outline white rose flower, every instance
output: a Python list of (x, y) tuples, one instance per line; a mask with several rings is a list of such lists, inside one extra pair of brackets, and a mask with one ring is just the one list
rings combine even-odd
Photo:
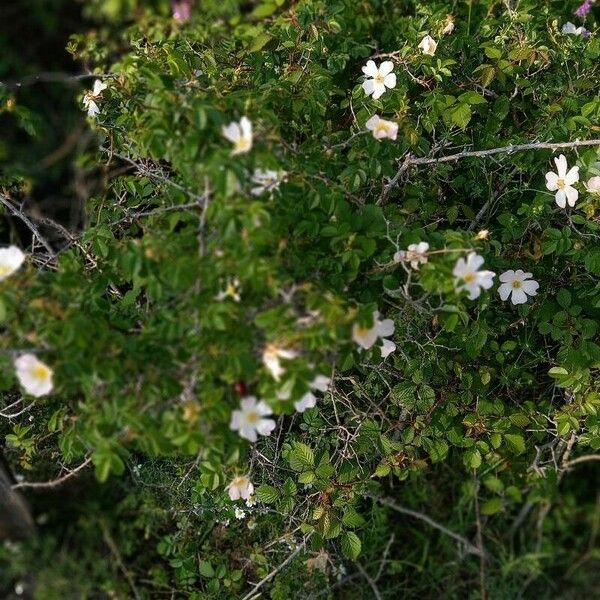
[(24, 253), (16, 246), (10, 246), (7, 248), (0, 248), (0, 281), (6, 279), (20, 268), (26, 258)]
[(269, 343), (264, 348), (262, 357), (263, 363), (276, 381), (280, 380), (285, 371), (281, 364), (281, 359), (291, 360), (297, 357), (298, 353), (294, 350), (283, 348), (273, 343)]
[(306, 409), (311, 408), (315, 406), (317, 402), (317, 397), (310, 391), (301, 396), (300, 400), (294, 402), (294, 407), (298, 413), (303, 413)]
[(93, 89), (86, 92), (82, 102), (87, 111), (89, 117), (94, 117), (101, 112), (95, 101), (98, 100), (102, 93), (108, 86), (102, 81), (97, 79), (94, 83)]
[(224, 290), (222, 290), (216, 295), (216, 299), (220, 301), (224, 301), (225, 299), (230, 298), (236, 302), (240, 302), (241, 298), (239, 291), (240, 289), (240, 283), (237, 277), (229, 280)]
[(25, 392), (35, 397), (40, 397), (49, 394), (53, 388), (53, 370), (35, 356), (36, 355), (26, 353), (18, 357), (14, 362), (17, 377)]
[(366, 123), (366, 128), (371, 131), (374, 138), (379, 140), (387, 138), (393, 140), (397, 140), (398, 127), (397, 123), (380, 118), (378, 115), (373, 115)]
[(589, 179), (584, 185), (588, 192), (597, 194), (600, 193), (600, 176), (594, 176)]
[(556, 203), (560, 208), (565, 208), (567, 202), (570, 207), (574, 207), (578, 197), (578, 191), (573, 186), (579, 179), (579, 167), (575, 166), (568, 170), (567, 160), (565, 156), (561, 154), (560, 156), (554, 159), (557, 169), (557, 173), (550, 171), (546, 173), (546, 186), (549, 191), (556, 191), (555, 197)]
[(236, 155), (246, 153), (250, 151), (252, 147), (253, 141), (252, 124), (246, 116), (243, 116), (239, 122), (232, 122), (222, 128), (222, 135), (235, 145), (231, 155)]
[(398, 263), (404, 261), (409, 262), (413, 270), (418, 270), (420, 264), (424, 264), (428, 262), (428, 258), (427, 253), (429, 249), (429, 244), (426, 242), (419, 242), (421, 243), (409, 245), (406, 251), (399, 251), (394, 254), (394, 262)]
[(437, 42), (428, 34), (423, 37), (417, 48), (421, 49), (422, 53), (426, 55), (432, 56), (435, 54), (437, 47)]
[(484, 258), (474, 252), (468, 254), (467, 259), (459, 258), (453, 270), (453, 274), (455, 277), (455, 284), (457, 291), (467, 290), (469, 294), (469, 299), (473, 300), (479, 297), (482, 289), (488, 289), (492, 287), (495, 273), (488, 271), (478, 271), (484, 262)]
[(525, 272), (520, 269), (516, 271), (512, 270), (507, 270), (499, 276), (499, 280), (503, 283), (498, 287), (498, 292), (502, 300), (505, 301), (512, 295), (511, 300), (514, 305), (522, 304), (527, 302), (529, 296), (535, 296), (539, 287), (539, 283), (532, 279), (532, 273)]
[[(303, 413), (307, 409), (315, 406), (317, 402), (317, 398), (313, 391), (307, 391), (298, 401), (294, 402), (294, 406), (297, 412)], [(328, 391), (332, 380), (328, 377), (323, 375), (318, 375), (313, 380), (310, 385), (311, 390), (319, 391), (324, 393)]]
[(393, 89), (396, 85), (396, 76), (393, 72), (394, 65), (392, 61), (384, 61), (378, 68), (373, 60), (369, 60), (362, 70), (367, 79), (363, 82), (362, 86), (367, 96), (372, 96), (374, 100), (380, 98), (386, 90), (386, 88)]
[(396, 349), (395, 344), (390, 340), (384, 338), (393, 335), (395, 328), (394, 322), (390, 319), (386, 319), (382, 321), (379, 318), (379, 311), (373, 312), (373, 325), (370, 327), (365, 327), (357, 323), (354, 324), (352, 331), (353, 340), (361, 347), (366, 350), (370, 349), (380, 337), (382, 340), (381, 352), (383, 359)]
[(251, 442), (256, 442), (258, 438), (257, 434), (264, 436), (268, 436), (276, 428), (276, 423), (273, 419), (263, 418), (272, 414), (271, 408), (263, 400), (257, 401), (255, 396), (247, 396), (240, 401), (240, 410), (234, 410), (231, 417), (230, 425), (230, 429), (238, 432), (241, 437)]
[(228, 493), (231, 500), (234, 501), (239, 499), (248, 500), (254, 492), (254, 487), (248, 476), (242, 475), (244, 476), (238, 476), (233, 479), (227, 487)]
[(255, 169), (252, 179), (253, 184), (257, 184), (251, 190), (251, 194), (258, 197), (266, 192), (271, 192), (277, 190), (281, 182), (281, 178), (279, 172), (272, 170)]

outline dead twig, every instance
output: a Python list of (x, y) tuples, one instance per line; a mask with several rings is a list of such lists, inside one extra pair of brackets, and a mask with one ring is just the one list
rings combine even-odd
[(398, 505), (393, 499), (389, 498), (381, 497), (370, 494), (366, 494), (366, 496), (400, 513), (407, 515), (424, 522), (448, 536), (454, 539), (462, 544), (467, 552), (481, 557), (482, 555), (485, 557), (484, 551), (474, 545), (464, 537), (451, 530), (434, 520), (426, 514)]

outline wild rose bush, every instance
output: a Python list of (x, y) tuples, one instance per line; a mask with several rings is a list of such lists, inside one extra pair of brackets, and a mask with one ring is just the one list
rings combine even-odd
[[(42, 249), (19, 266), (0, 255), (4, 322), (2, 384), (6, 403), (33, 403), (27, 413), (11, 420), (6, 438), (28, 481), (50, 479), (91, 459), (109, 510), (112, 530), (129, 574), (98, 572), (71, 597), (83, 597), (98, 585), (119, 597), (154, 597), (162, 589), (190, 598), (249, 598), (262, 591), (274, 598), (430, 596), (443, 588), (448, 597), (547, 597), (581, 583), (578, 561), (589, 539), (572, 548), (569, 525), (586, 531), (594, 519), (594, 489), (580, 480), (593, 477), (600, 440), (597, 333), (599, 310), (600, 52), (594, 8), (576, 16), (577, 3), (482, 0), (474, 3), (303, 0), (299, 2), (208, 2), (166, 18), (167, 6), (137, 6), (135, 23), (73, 38), (68, 49), (97, 75), (76, 100), (98, 138), (98, 150), (81, 157), (104, 172), (105, 188), (87, 202), (88, 224), (45, 257)], [(550, 584), (540, 575), (556, 567), (566, 579)], [(88, 532), (90, 564), (100, 540)], [(6, 178), (6, 196), (16, 197), (18, 185)], [(118, 485), (116, 498), (103, 490)]]

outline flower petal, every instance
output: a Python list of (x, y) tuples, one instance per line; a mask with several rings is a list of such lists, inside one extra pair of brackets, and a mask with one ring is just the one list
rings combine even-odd
[(527, 294), (531, 296), (537, 295), (537, 291), (539, 287), (539, 283), (537, 281), (533, 280), (527, 280), (523, 282), (522, 287), (523, 291)]
[(391, 89), (396, 87), (397, 80), (396, 79), (396, 74), (392, 73), (389, 73), (384, 79), (384, 86)]
[(498, 292), (502, 301), (506, 301), (508, 298), (512, 290), (513, 289), (511, 284), (509, 283), (505, 283), (501, 285), (500, 285), (498, 289)]
[(369, 60), (366, 65), (362, 67), (362, 71), (366, 76), (371, 77), (376, 77), (378, 74), (378, 69), (375, 62), (373, 60)]
[(565, 208), (566, 204), (566, 194), (564, 190), (558, 190), (556, 193), (555, 198), (556, 204), (561, 208)]
[(521, 289), (513, 289), (512, 296), (511, 300), (514, 305), (522, 304), (527, 302), (527, 294)]
[(554, 160), (556, 165), (559, 178), (564, 178), (566, 175), (568, 166), (567, 165), (567, 161), (565, 156), (562, 153), (559, 157), (555, 157)]
[(362, 86), (365, 93), (368, 97), (374, 93), (375, 85), (375, 81), (372, 79), (368, 79), (363, 82)]
[(394, 63), (391, 61), (385, 61), (380, 64), (380, 65), (378, 74), (385, 77), (386, 76), (392, 72), (394, 68)]
[(570, 207), (574, 207), (578, 198), (578, 191), (573, 187), (569, 186), (564, 189), (567, 199), (567, 201)]
[(546, 188), (550, 191), (556, 191), (558, 188), (558, 181), (559, 177), (555, 172), (551, 171), (546, 173), (545, 177), (546, 179)]

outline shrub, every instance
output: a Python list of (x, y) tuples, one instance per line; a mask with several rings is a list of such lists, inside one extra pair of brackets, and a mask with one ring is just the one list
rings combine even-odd
[[(59, 230), (61, 243), (50, 244), (30, 219), (38, 249), (20, 269), (2, 282), (2, 389), (8, 404), (19, 399), (12, 361), (24, 352), (36, 356), (53, 371), (53, 393), (24, 400), (30, 410), (13, 419), (6, 439), (30, 480), (61, 476), (60, 466), (93, 463), (100, 492), (83, 492), (81, 542), (90, 537), (80, 568), (95, 574), (94, 590), (151, 598), (161, 589), (196, 598), (250, 598), (250, 590), (270, 590), (271, 597), (381, 597), (401, 590), (405, 597), (496, 597), (558, 593), (548, 582), (529, 587), (544, 570), (560, 567), (568, 590), (577, 584), (577, 559), (589, 541), (572, 546), (573, 532), (594, 520), (590, 487), (576, 475), (590, 468), (600, 445), (597, 330), (600, 305), (597, 190), (600, 102), (597, 91), (600, 43), (596, 34), (562, 32), (576, 5), (557, 1), (469, 2), (450, 7), (447, 2), (263, 1), (256, 3), (202, 1), (188, 22), (165, 17), (168, 6), (104, 4), (112, 25), (72, 39), (68, 50), (97, 74), (77, 100), (87, 111), (100, 148), (79, 158), (101, 170), (106, 186), (86, 203), (88, 225), (81, 231)], [(113, 580), (94, 560), (103, 544), (130, 567)], [(4, 204), (16, 210), (20, 173), (6, 174)], [(34, 393), (28, 378), (50, 376), (31, 361), (20, 383)], [(56, 568), (50, 587), (58, 588), (61, 576)], [(73, 598), (90, 593), (81, 583)], [(584, 24), (594, 30), (593, 12)]]

